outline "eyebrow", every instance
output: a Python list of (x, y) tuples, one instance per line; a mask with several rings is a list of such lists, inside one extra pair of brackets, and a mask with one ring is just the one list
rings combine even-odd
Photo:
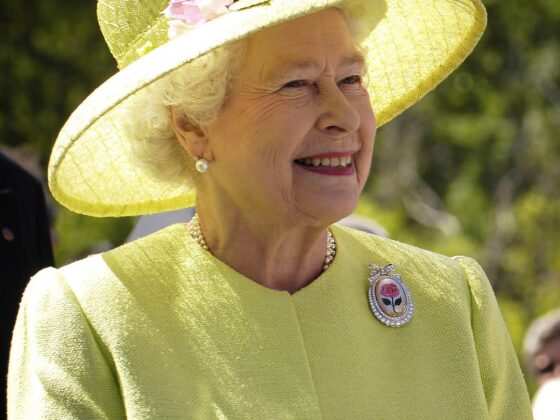
[(339, 62), (338, 65), (341, 66), (346, 66), (359, 65), (365, 68), (366, 62), (365, 58), (361, 52), (355, 51), (354, 53), (348, 56), (343, 57)]
[[(265, 75), (265, 79), (274, 81), (285, 78), (287, 76), (299, 71), (306, 71), (315, 70), (319, 67), (315, 61), (311, 59), (298, 60), (286, 61), (280, 66)], [(350, 67), (358, 64), (361, 67), (365, 67), (366, 61), (363, 55), (360, 52), (356, 51), (350, 55), (342, 57), (337, 64), (338, 67)]]

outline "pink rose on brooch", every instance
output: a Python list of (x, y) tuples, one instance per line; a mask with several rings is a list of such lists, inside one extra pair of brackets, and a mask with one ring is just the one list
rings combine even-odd
[(232, 4), (235, 0), (170, 0), (168, 7), (162, 12), (170, 19), (168, 35), (170, 40), (188, 31), (193, 28), (228, 12), (228, 6)]
[(384, 284), (381, 288), (380, 293), (381, 295), (386, 297), (393, 298), (399, 295), (399, 291), (396, 285), (392, 283), (388, 283), (390, 284)]
[[(402, 302), (402, 298), (397, 296), (401, 295), (398, 287), (393, 283), (384, 284), (381, 288), (380, 293), (382, 297), (382, 300), (385, 305), (392, 306), (393, 311), (396, 312), (395, 306), (399, 306)], [(396, 299), (394, 298), (399, 297)]]

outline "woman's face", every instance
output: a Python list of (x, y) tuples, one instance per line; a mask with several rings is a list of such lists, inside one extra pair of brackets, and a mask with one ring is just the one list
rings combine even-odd
[(343, 16), (336, 9), (328, 9), (262, 31), (248, 40), (246, 53), (227, 99), (217, 117), (207, 128), (210, 169), (206, 175), (214, 185), (212, 190), (224, 195), (247, 216), (265, 217), (273, 223), (275, 217), (319, 225), (330, 224), (349, 214), (354, 210), (369, 173), (376, 129), (376, 125), (368, 94), (360, 82), (365, 69), (362, 56), (355, 48)]

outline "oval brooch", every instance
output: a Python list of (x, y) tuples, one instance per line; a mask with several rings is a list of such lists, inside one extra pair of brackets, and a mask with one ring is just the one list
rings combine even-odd
[(414, 303), (410, 292), (408, 288), (404, 283), (400, 275), (389, 273), (397, 268), (394, 265), (390, 264), (382, 268), (374, 264), (369, 265), (370, 274), (368, 279), (371, 285), (368, 294), (371, 309), (376, 318), (384, 324), (391, 327), (400, 327), (405, 325), (411, 320), (414, 310)]

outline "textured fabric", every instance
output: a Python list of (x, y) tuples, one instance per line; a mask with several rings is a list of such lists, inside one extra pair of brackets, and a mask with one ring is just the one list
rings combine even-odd
[[(331, 267), (307, 287), (293, 294), (267, 289), (241, 275), (199, 247), (186, 232), (185, 225), (177, 225), (99, 256), (94, 256), (57, 270), (48, 268), (35, 276), (25, 294), (14, 335), (8, 390), (11, 418), (114, 418), (275, 419), (531, 419), (531, 408), (525, 385), (491, 287), (479, 266), (471, 258), (448, 258), (382, 238), (337, 227), (332, 229), (338, 244), (338, 253)], [(380, 265), (394, 263), (414, 296), (416, 311), (411, 323), (401, 328), (384, 327), (372, 314), (367, 303), (368, 263)]]
[(49, 184), (54, 197), (61, 203), (74, 211), (95, 216), (122, 216), (154, 213), (188, 207), (194, 204), (195, 190), (188, 182), (174, 183), (155, 180), (146, 169), (137, 164), (131, 150), (131, 142), (123, 123), (123, 110), (127, 99), (146, 86), (177, 68), (220, 46), (246, 37), (266, 27), (333, 6), (341, 7), (365, 24), (360, 28), (361, 38), (360, 45), (367, 62), (366, 87), (370, 95), (378, 126), (383, 125), (412, 105), (434, 88), (463, 62), (477, 43), (486, 25), (486, 12), (479, 0), (271, 0), (264, 1), (240, 0), (237, 4), (242, 10), (227, 13), (167, 43), (165, 17), (160, 13), (168, 2), (164, 0), (105, 0), (98, 2), (99, 22), (110, 48), (123, 69), (91, 94), (74, 112), (63, 128), (54, 146), (49, 166)]

